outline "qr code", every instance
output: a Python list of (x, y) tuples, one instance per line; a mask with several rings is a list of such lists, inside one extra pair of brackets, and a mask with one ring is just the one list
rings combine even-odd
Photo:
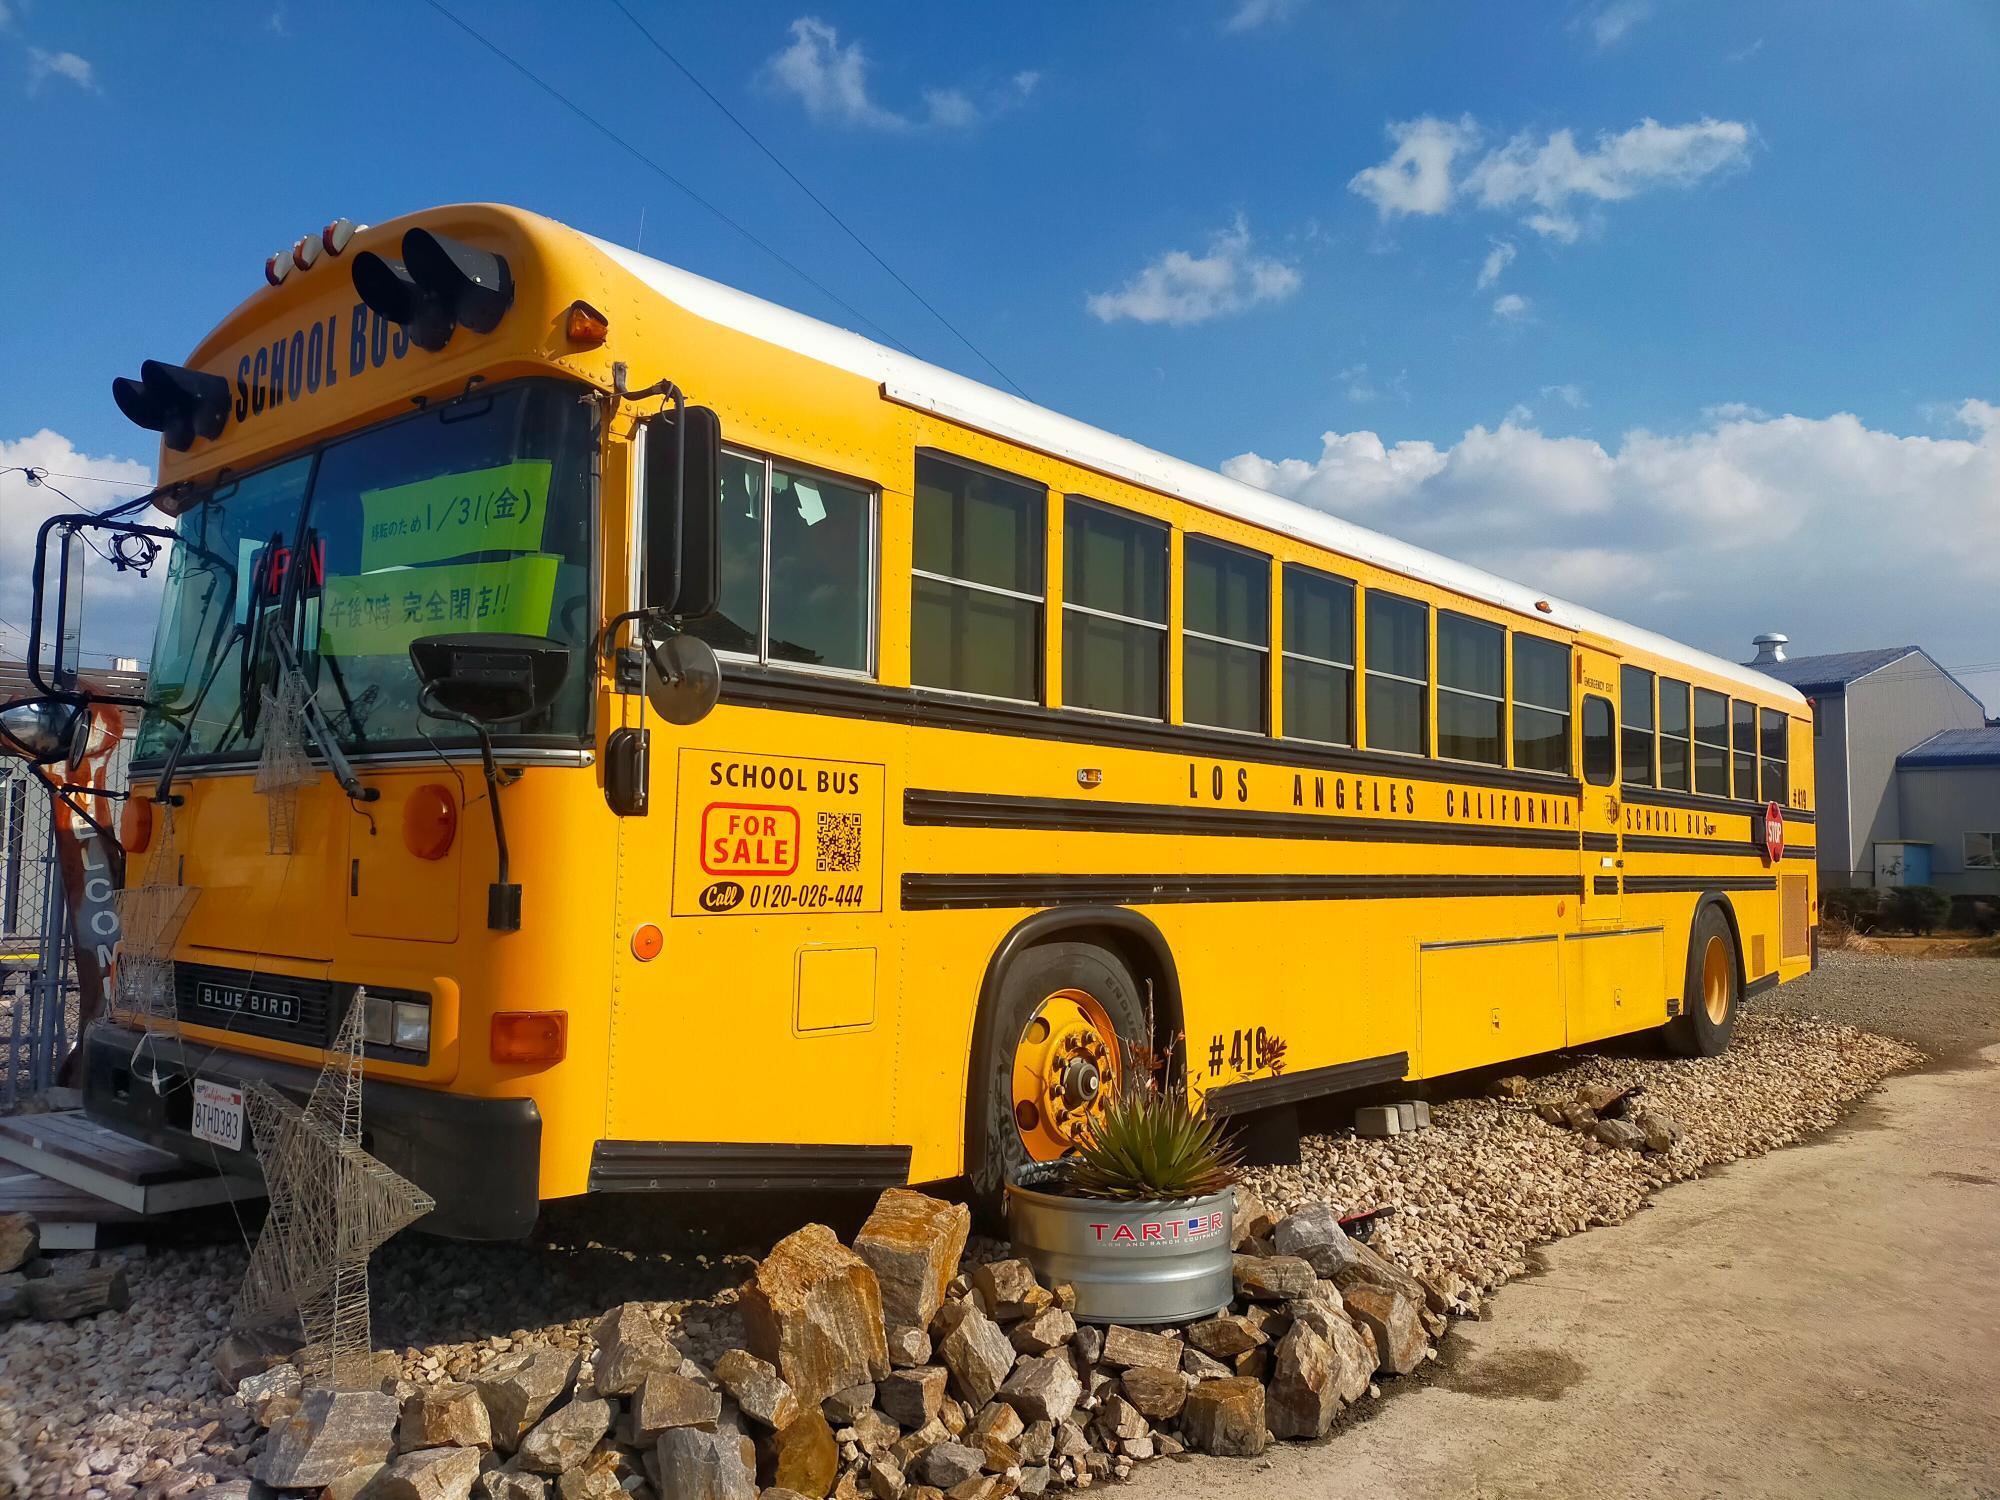
[(838, 873), (858, 872), (861, 867), (861, 815), (857, 813), (832, 813), (823, 811), (818, 813), (817, 869), (823, 872)]

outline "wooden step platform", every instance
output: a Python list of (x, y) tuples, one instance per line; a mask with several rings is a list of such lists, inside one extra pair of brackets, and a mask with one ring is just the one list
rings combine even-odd
[(37, 1221), (41, 1246), (46, 1250), (90, 1249), (97, 1247), (99, 1231), (106, 1226), (140, 1223), (146, 1216), (22, 1168), (0, 1167), (0, 1213), (26, 1212)]
[(137, 1216), (149, 1216), (236, 1199), (263, 1197), (262, 1183), (223, 1176), (89, 1120), (80, 1110), (0, 1117), (0, 1162), (12, 1163), (59, 1185), (78, 1190)]

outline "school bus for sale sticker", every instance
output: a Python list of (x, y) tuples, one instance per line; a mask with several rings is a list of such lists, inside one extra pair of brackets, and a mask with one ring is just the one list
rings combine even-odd
[(885, 774), (882, 765), (685, 747), (679, 754), (678, 821), (673, 910), (678, 916), (864, 912), (882, 911), (881, 877)]

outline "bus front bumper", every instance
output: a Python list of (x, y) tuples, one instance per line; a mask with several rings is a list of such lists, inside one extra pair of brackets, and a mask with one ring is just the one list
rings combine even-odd
[[(539, 1211), (540, 1117), (533, 1100), (472, 1098), (373, 1080), (364, 1081), (361, 1120), (365, 1149), (433, 1196), (437, 1206), (416, 1227), (444, 1237), (479, 1240), (516, 1239), (531, 1232)], [(195, 1138), (190, 1131), (194, 1077), (240, 1087), (263, 1081), (302, 1104), (319, 1075), (318, 1070), (198, 1045), (100, 1022), (88, 1028), (84, 1073), (85, 1110), (90, 1118), (196, 1164), (257, 1181), (262, 1176), (246, 1131), (243, 1149), (232, 1151)]]

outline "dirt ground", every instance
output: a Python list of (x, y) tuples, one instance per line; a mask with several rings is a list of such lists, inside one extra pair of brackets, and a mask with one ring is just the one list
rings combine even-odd
[(1259, 1462), (1192, 1460), (1143, 1467), (1132, 1485), (1137, 1500), (1200, 1494), (1207, 1500), (1281, 1496), (1576, 1500), (1650, 1496), (2000, 1496), (2000, 1159), (2000, 964), (1990, 960), (1915, 960), (1834, 955), (1817, 975), (1763, 998), (1764, 1009), (1824, 1014), (1909, 1040), (1937, 1059), (1931, 1068), (1891, 1080), (1840, 1127), (1818, 1140), (1665, 1191), (1629, 1223), (1564, 1240), (1539, 1253), (1540, 1271), (1501, 1290), (1485, 1322), (1458, 1324), (1417, 1390), (1394, 1391), (1371, 1415), (1320, 1445), (1275, 1447)]

